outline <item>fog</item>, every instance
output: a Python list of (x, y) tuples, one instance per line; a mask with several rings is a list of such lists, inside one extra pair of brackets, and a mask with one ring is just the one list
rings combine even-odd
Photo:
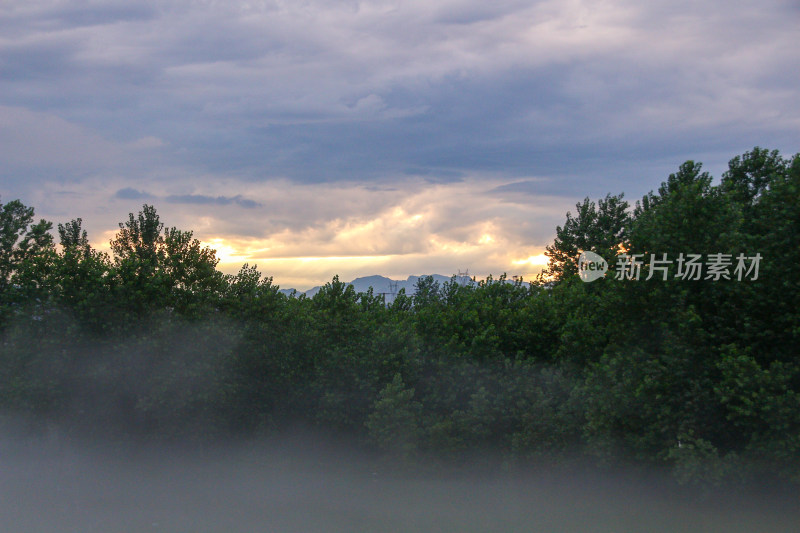
[(414, 473), (392, 469), (387, 461), (361, 455), (340, 444), (324, 443), (308, 433), (289, 437), (213, 446), (191, 447), (121, 443), (93, 444), (56, 435), (19, 438), (6, 435), (0, 442), (0, 514), (4, 531), (116, 532), (137, 531), (203, 532), (208, 531), (332, 532), (473, 531), (665, 531), (796, 531), (800, 518), (797, 500), (777, 493), (724, 495), (669, 488), (654, 476), (587, 472), (574, 468), (569, 472), (530, 472), (526, 474), (450, 472), (421, 467)]

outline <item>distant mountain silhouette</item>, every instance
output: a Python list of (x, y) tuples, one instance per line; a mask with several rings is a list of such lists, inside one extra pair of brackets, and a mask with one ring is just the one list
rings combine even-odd
[[(426, 276), (410, 276), (405, 280), (395, 280), (379, 275), (371, 275), (373, 276), (360, 277), (346, 283), (352, 285), (357, 292), (367, 292), (371, 286), (374, 294), (385, 293), (387, 302), (392, 301), (396, 293), (403, 289), (407, 295), (413, 295), (416, 291), (416, 285), (419, 279)], [(316, 286), (304, 292), (296, 291), (297, 295), (304, 294), (308, 297), (313, 297), (320, 290), (322, 286)], [(436, 274), (432, 274), (434, 280), (442, 284), (451, 280), (452, 276), (447, 276)], [(280, 292), (289, 295), (295, 294), (295, 289), (280, 289)], [(396, 287), (391, 286), (396, 283)]]

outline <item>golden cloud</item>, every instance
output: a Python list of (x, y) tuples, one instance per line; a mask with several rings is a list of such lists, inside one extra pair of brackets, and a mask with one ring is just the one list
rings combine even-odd
[[(247, 185), (237, 181), (205, 180), (203, 190), (173, 181), (165, 186), (154, 180), (137, 187), (147, 193), (146, 200), (112, 195), (124, 181), (111, 180), (103, 183), (91, 183), (71, 192), (77, 200), (71, 204), (76, 214), (64, 213), (56, 221), (82, 216), (96, 247), (107, 251), (118, 226), (109, 219), (126, 220), (126, 212), (138, 212), (143, 201), (154, 204), (166, 226), (193, 230), (197, 239), (216, 251), (221, 271), (234, 274), (244, 263), (257, 264), (260, 271), (282, 286), (304, 289), (324, 283), (337, 274), (343, 279), (376, 274), (397, 278), (430, 273), (449, 275), (468, 268), (472, 274), (481, 277), (506, 273), (532, 279), (546, 263), (543, 250), (575, 199), (531, 194), (507, 196), (493, 192), (510, 180), (477, 175), (459, 182), (431, 184), (423, 179), (404, 179), (401, 187), (389, 181), (375, 184), (349, 183), (296, 184), (285, 179)], [(234, 202), (199, 205), (168, 202), (169, 195), (193, 195), (213, 198), (239, 196), (252, 200), (258, 206), (246, 209)], [(103, 205), (102, 197), (112, 197), (112, 204)], [(48, 197), (41, 197), (42, 203), (48, 207)]]

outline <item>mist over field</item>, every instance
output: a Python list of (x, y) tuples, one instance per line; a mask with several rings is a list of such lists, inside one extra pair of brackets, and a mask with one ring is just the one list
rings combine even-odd
[(688, 488), (680, 489), (655, 473), (546, 468), (513, 473), (470, 471), (438, 473), (395, 469), (373, 456), (305, 431), (274, 438), (204, 446), (162, 446), (78, 441), (56, 434), (20, 437), (6, 433), (0, 441), (0, 513), (4, 532), (58, 531), (63, 532), (204, 532), (239, 531), (302, 532), (526, 531), (567, 532), (583, 531), (610, 532), (635, 531), (672, 532), (795, 532), (800, 515), (796, 494), (777, 490), (734, 494), (719, 492), (701, 494)]

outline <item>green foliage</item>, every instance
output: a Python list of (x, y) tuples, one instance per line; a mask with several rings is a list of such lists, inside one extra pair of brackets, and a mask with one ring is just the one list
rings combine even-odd
[(120, 230), (115, 238), (110, 244), (115, 258), (118, 263), (128, 259), (135, 259), (147, 264), (154, 266), (162, 259), (164, 238), (162, 232), (164, 226), (159, 217), (154, 206), (145, 205), (136, 218), (131, 212), (128, 221), (119, 224)]
[(173, 227), (168, 230), (164, 237), (164, 257), (162, 262), (163, 274), (168, 281), (168, 303), (175, 311), (184, 316), (197, 318), (203, 316), (215, 306), (225, 289), (225, 278), (216, 268), (218, 262), (215, 251), (207, 247), (201, 247), (201, 243), (193, 237), (193, 233), (179, 230)]
[(546, 247), (546, 255), (550, 260), (549, 265), (544, 274), (557, 280), (564, 280), (577, 274), (577, 260), (581, 251), (592, 251), (606, 258), (613, 257), (618, 249), (626, 244), (630, 221), (630, 217), (627, 211), (629, 204), (623, 200), (623, 195), (612, 196), (610, 194), (596, 203), (587, 198), (581, 203), (576, 204), (576, 216), (568, 212), (565, 224), (556, 228), (556, 237), (553, 244)]
[(673, 475), (680, 484), (698, 486), (708, 491), (718, 488), (727, 480), (738, 484), (744, 477), (736, 452), (728, 452), (724, 457), (720, 456), (720, 450), (705, 439), (697, 438), (691, 432), (680, 435), (676, 445), (669, 450), (667, 457), (673, 464)]
[(762, 193), (769, 189), (775, 183), (781, 180), (787, 170), (787, 162), (782, 158), (777, 150), (771, 151), (757, 147), (741, 156), (737, 156), (729, 161), (729, 168), (722, 176), (722, 189), (738, 203), (745, 206), (754, 204)]
[(58, 224), (58, 231), (60, 239), (60, 243), (63, 248), (67, 250), (76, 250), (81, 252), (88, 253), (91, 249), (88, 240), (88, 235), (86, 231), (82, 229), (82, 219), (78, 218), (73, 220), (66, 224)]
[(414, 389), (406, 387), (399, 372), (379, 393), (372, 412), (367, 419), (366, 424), (370, 438), (379, 449), (397, 454), (403, 458), (408, 459), (417, 451), (420, 430), (418, 421), (422, 405), (414, 400)]
[[(420, 278), (414, 295), (401, 294), (389, 305), (371, 291), (359, 293), (335, 277), (312, 298), (286, 295), (254, 266), (245, 264), (235, 276), (219, 273), (215, 251), (201, 245), (192, 232), (165, 227), (152, 205), (130, 214), (111, 243), (112, 257), (92, 249), (80, 218), (58, 226), (59, 248), (55, 247), (49, 221), (34, 222), (34, 210), (15, 201), (0, 206), (0, 414), (13, 413), (82, 430), (148, 438), (201, 438), (275, 430), (299, 423), (352, 434), (395, 461), (416, 461), (424, 456), (464, 465), (497, 453), (506, 464), (569, 462), (576, 456), (604, 463), (622, 462), (670, 468), (678, 482), (710, 487), (775, 475), (800, 484), (800, 364), (796, 358), (800, 337), (800, 159), (757, 148), (731, 160), (719, 186), (694, 161), (688, 161), (631, 209), (621, 195), (583, 201), (556, 231), (546, 276), (531, 284), (505, 277), (438, 283), (431, 277)], [(639, 281), (617, 280), (611, 275), (587, 285), (575, 275), (578, 253), (593, 249), (615, 266), (614, 254), (623, 249), (630, 254), (742, 254), (762, 257), (756, 280), (675, 280), (675, 269), (647, 281), (647, 264)]]
[(40, 312), (43, 301), (48, 298), (47, 275), (54, 256), (54, 242), (49, 230), (53, 228), (51, 223), (43, 220), (33, 224), (34, 209), (23, 205), (18, 199), (5, 204), (0, 203), (0, 332), (5, 326), (15, 310), (26, 309), (30, 312)]

